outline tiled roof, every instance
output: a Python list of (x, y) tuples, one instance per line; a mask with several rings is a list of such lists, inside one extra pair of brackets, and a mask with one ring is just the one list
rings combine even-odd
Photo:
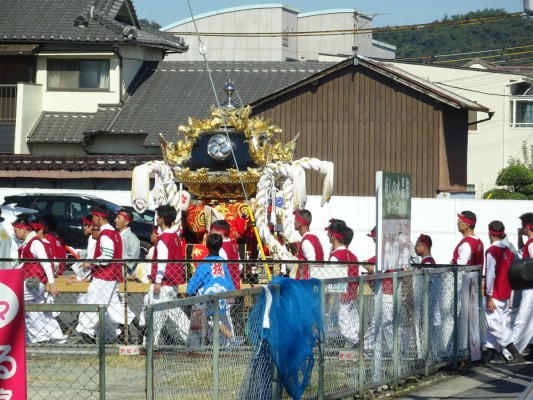
[(43, 113), (40, 120), (37, 124), (35, 128), (30, 134), (28, 138), (28, 143), (48, 143), (79, 144), (83, 143), (84, 136), (83, 134), (89, 121), (94, 118), (94, 114), (76, 113)]
[[(178, 126), (187, 122), (188, 117), (204, 118), (209, 116), (209, 111), (216, 101), (205, 63), (201, 62), (167, 62), (163, 61), (145, 70), (139, 78), (142, 82), (140, 86), (130, 88), (130, 97), (125, 101), (124, 108), (113, 125), (112, 132), (149, 133), (143, 145), (150, 146), (159, 146), (158, 133), (162, 133), (167, 139), (175, 141)], [(238, 95), (233, 98), (244, 105), (297, 82), (326, 68), (333, 63), (304, 62), (210, 62), (209, 65), (219, 102), (225, 101), (225, 97), (222, 88), (229, 78), (235, 83)]]
[[(146, 64), (128, 89), (123, 105), (100, 105), (95, 114), (54, 113), (44, 113), (40, 121), (28, 139), (29, 143), (79, 143), (90, 140), (91, 136), (101, 134), (143, 134), (148, 135), (143, 145), (159, 147), (158, 133), (162, 133), (167, 140), (175, 141), (179, 125), (186, 123), (188, 117), (204, 118), (209, 116), (210, 110), (216, 102), (205, 64), (201, 62), (178, 62), (161, 61)], [(222, 90), (225, 82), (230, 78), (235, 84), (238, 92), (234, 99), (244, 105), (286, 87), (325, 69), (334, 63), (302, 62), (213, 62), (209, 64), (219, 102), (225, 101), (225, 95)]]
[[(161, 48), (173, 52), (182, 52), (188, 50), (182, 38), (171, 36), (152, 29), (140, 28), (133, 6), (129, 0), (2, 0), (0, 16), (0, 43), (19, 43), (66, 42), (101, 43), (129, 43)], [(117, 13), (125, 2), (130, 3), (133, 14), (132, 26), (116, 19)]]
[(394, 79), (414, 89), (435, 98), (440, 101), (451, 105), (457, 108), (464, 108), (469, 110), (488, 113), (489, 109), (482, 105), (459, 95), (436, 84), (418, 76), (410, 73), (392, 64), (394, 63), (378, 61), (363, 57), (358, 57), (360, 61), (365, 63), (369, 67), (374, 69), (378, 72), (392, 77)]
[[(262, 102), (269, 101), (282, 93), (294, 90), (319, 74), (329, 74), (354, 62), (350, 59), (339, 63), (299, 62), (209, 62), (213, 82), (212, 86), (205, 64), (201, 62), (174, 62), (164, 61), (145, 64), (128, 89), (122, 105), (100, 105), (95, 114), (68, 114), (46, 113), (30, 137), (28, 142), (51, 143), (81, 143), (89, 140), (95, 135), (146, 134), (143, 145), (149, 147), (160, 147), (158, 134), (162, 133), (167, 140), (175, 142), (177, 138), (177, 128), (187, 122), (187, 117), (204, 118), (209, 117), (210, 109), (216, 102), (212, 87), (216, 89), (219, 102), (225, 101), (225, 95), (222, 89), (226, 80), (231, 79), (237, 87), (237, 95), (233, 98), (243, 105), (251, 104), (255, 106)], [(464, 108), (484, 112), (490, 112), (487, 108), (395, 67), (391, 64), (376, 61), (360, 57), (359, 62), (402, 83), (458, 108)]]
[(162, 157), (154, 154), (144, 155), (133, 155), (109, 154), (107, 155), (73, 156), (43, 156), (21, 155), (3, 155), (0, 159), (0, 171), (132, 171), (134, 167), (153, 160), (162, 159)]

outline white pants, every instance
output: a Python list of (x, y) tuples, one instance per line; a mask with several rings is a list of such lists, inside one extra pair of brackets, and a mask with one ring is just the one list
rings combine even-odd
[(353, 344), (359, 344), (359, 323), (358, 304), (357, 300), (354, 300), (350, 302), (339, 302), (339, 328), (341, 333), (346, 339), (348, 341)]
[[(189, 319), (180, 307), (167, 310), (154, 312), (154, 318), (153, 341), (154, 346), (158, 344), (160, 334), (166, 322), (169, 321), (174, 329), (184, 341), (186, 341), (189, 327)], [(144, 305), (156, 304), (176, 300), (178, 292), (178, 286), (161, 286), (161, 290), (159, 294), (154, 294), (153, 291), (153, 284), (152, 284), (147, 295), (144, 298)], [(140, 316), (140, 326), (146, 326), (146, 311), (144, 306)]]
[[(67, 337), (63, 335), (62, 331), (58, 322), (52, 315), (52, 313), (34, 312), (28, 312), (25, 314), (26, 330), (25, 336), (26, 338), (26, 343), (36, 343), (48, 341), (64, 341)], [(25, 281), (24, 286), (24, 301), (28, 303), (39, 304), (45, 304), (45, 299), (44, 293), (45, 285), (40, 282), (38, 287), (27, 288)]]
[(509, 300), (503, 301), (493, 299), (496, 309), (493, 313), (489, 313), (486, 304), (486, 296), (483, 300), (483, 305), (487, 330), (485, 338), (485, 344), (486, 348), (491, 348), (500, 351), (500, 349), (505, 347), (512, 342), (512, 331), (507, 324), (509, 313)]
[[(374, 349), (376, 339), (377, 340), (381, 340), (381, 338), (377, 336), (383, 332), (389, 350), (392, 350), (393, 346), (393, 295), (389, 294), (382, 294), (382, 306), (381, 321), (377, 321), (375, 314), (373, 315), (372, 322), (364, 337), (365, 345), (365, 349)], [(379, 325), (379, 329), (375, 328)]]
[(518, 312), (515, 321), (512, 333), (512, 341), (515, 345), (518, 351), (522, 353), (533, 337), (533, 289), (522, 290), (522, 298)]
[[(108, 306), (105, 319), (106, 341), (110, 341), (116, 339), (118, 332), (118, 325), (124, 323), (124, 315), (120, 300), (117, 293), (118, 285), (118, 281), (110, 281), (93, 278), (87, 290), (85, 298), (86, 304), (102, 304)], [(96, 337), (99, 317), (98, 312), (84, 313), (79, 314), (78, 324), (76, 328), (78, 332), (86, 334), (92, 337)]]

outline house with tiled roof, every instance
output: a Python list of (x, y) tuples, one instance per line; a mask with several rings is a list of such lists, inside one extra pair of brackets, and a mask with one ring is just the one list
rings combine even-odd
[[(282, 128), (281, 140), (286, 143), (300, 133), (295, 157), (308, 156), (335, 162), (338, 173), (335, 182), (335, 194), (351, 196), (372, 195), (374, 190), (373, 178), (377, 170), (410, 172), (416, 180), (414, 196), (432, 197), (440, 191), (466, 190), (467, 136), (469, 111), (490, 118), (491, 110), (412, 74), (378, 61), (359, 56), (338, 63), (310, 61), (258, 61), (208, 62), (164, 61), (166, 54), (187, 52), (187, 46), (182, 39), (140, 25), (131, 0), (49, 0), (45, 3), (28, 0), (3, 0), (7, 4), (0, 16), (0, 153), (0, 187), (87, 187), (101, 189), (129, 189), (131, 172), (135, 166), (152, 159), (161, 159), (159, 135), (172, 142), (179, 140), (178, 127), (190, 117), (207, 118), (213, 105), (224, 101), (223, 85), (230, 79), (236, 84), (235, 102), (251, 105), (253, 114), (270, 120)], [(320, 192), (320, 183), (309, 182), (309, 194)]]
[(105, 104), (107, 110), (119, 109), (128, 95), (127, 91), (145, 64), (160, 61), (169, 53), (183, 53), (189, 50), (183, 39), (140, 24), (131, 0), (52, 0), (44, 1), (22, 0), (3, 0), (0, 15), (0, 153), (8, 155), (52, 155), (56, 157), (100, 153), (129, 153), (142, 154), (142, 140), (133, 135), (124, 135), (119, 142), (103, 143), (96, 141), (85, 140), (85, 130), (90, 127), (100, 106)]

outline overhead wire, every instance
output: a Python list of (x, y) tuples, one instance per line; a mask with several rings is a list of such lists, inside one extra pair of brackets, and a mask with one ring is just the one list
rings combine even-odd
[[(212, 75), (206, 55), (207, 53), (207, 49), (201, 39), (201, 36), (198, 30), (195, 17), (191, 7), (190, 0), (187, 0), (187, 3), (193, 24), (199, 44), (198, 49), (204, 60), (211, 85), (217, 106), (217, 107), (221, 107), (217, 94)], [(247, 203), (249, 201), (243, 179), (241, 175), (239, 165), (234, 151), (233, 146), (230, 145), (231, 152), (234, 163), (238, 173), (239, 179), (243, 192), (243, 194)], [(224, 129), (228, 142), (231, 143), (227, 123), (226, 117), (222, 112), (222, 118)]]
[[(249, 211), (249, 217), (252, 224), (255, 235), (258, 245), (259, 251), (263, 260), (265, 260), (266, 256), (263, 247), (262, 241), (255, 222), (255, 219), (246, 190), (243, 179), (235, 153), (229, 134), (226, 115), (222, 112), (221, 114), (224, 130), (227, 139), (230, 144), (230, 148), (232, 156), (239, 178), (245, 201)], [(190, 0), (187, 0), (189, 11), (196, 31), (196, 35), (200, 44), (199, 47), (199, 51), (204, 59), (209, 78), (217, 106), (221, 107), (216, 91), (212, 75), (206, 55), (207, 53), (207, 49), (203, 43), (200, 36), (190, 2)], [(264, 268), (268, 279), (270, 282), (271, 274), (268, 265), (265, 264)], [(239, 101), (241, 101), (238, 91), (236, 91)], [(227, 106), (231, 107), (231, 104)]]
[(307, 36), (327, 36), (359, 34), (373, 33), (382, 33), (399, 32), (421, 30), (438, 28), (475, 25), (497, 22), (525, 16), (524, 12), (502, 14), (497, 16), (472, 18), (472, 19), (442, 21), (423, 24), (392, 26), (381, 27), (377, 28), (324, 30), (302, 31), (289, 32), (285, 31), (279, 32), (198, 32), (195, 26), (195, 31), (175, 32), (170, 33), (182, 36), (193, 36), (197, 35), (205, 36), (244, 37), (276, 37), (281, 36), (286, 37), (290, 36), (294, 37)]

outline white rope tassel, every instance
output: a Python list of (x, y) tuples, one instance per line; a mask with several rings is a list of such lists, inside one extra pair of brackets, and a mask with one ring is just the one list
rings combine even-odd
[(295, 166), (293, 169), (294, 196), (294, 201), (293, 208), (304, 208), (307, 200), (306, 193), (306, 182), (305, 171), (303, 167), (299, 166)]
[(150, 193), (149, 189), (150, 181), (149, 182), (150, 174), (150, 169), (148, 164), (143, 164), (134, 168), (132, 173), (132, 177), (131, 200), (134, 207), (138, 212), (144, 212), (147, 208), (149, 204), (150, 198), (149, 199)]
[(331, 162), (323, 162), (323, 166), (320, 171), (324, 175), (323, 188), (322, 193), (321, 206), (325, 206), (323, 205), (330, 200), (333, 192), (334, 178), (334, 164)]

